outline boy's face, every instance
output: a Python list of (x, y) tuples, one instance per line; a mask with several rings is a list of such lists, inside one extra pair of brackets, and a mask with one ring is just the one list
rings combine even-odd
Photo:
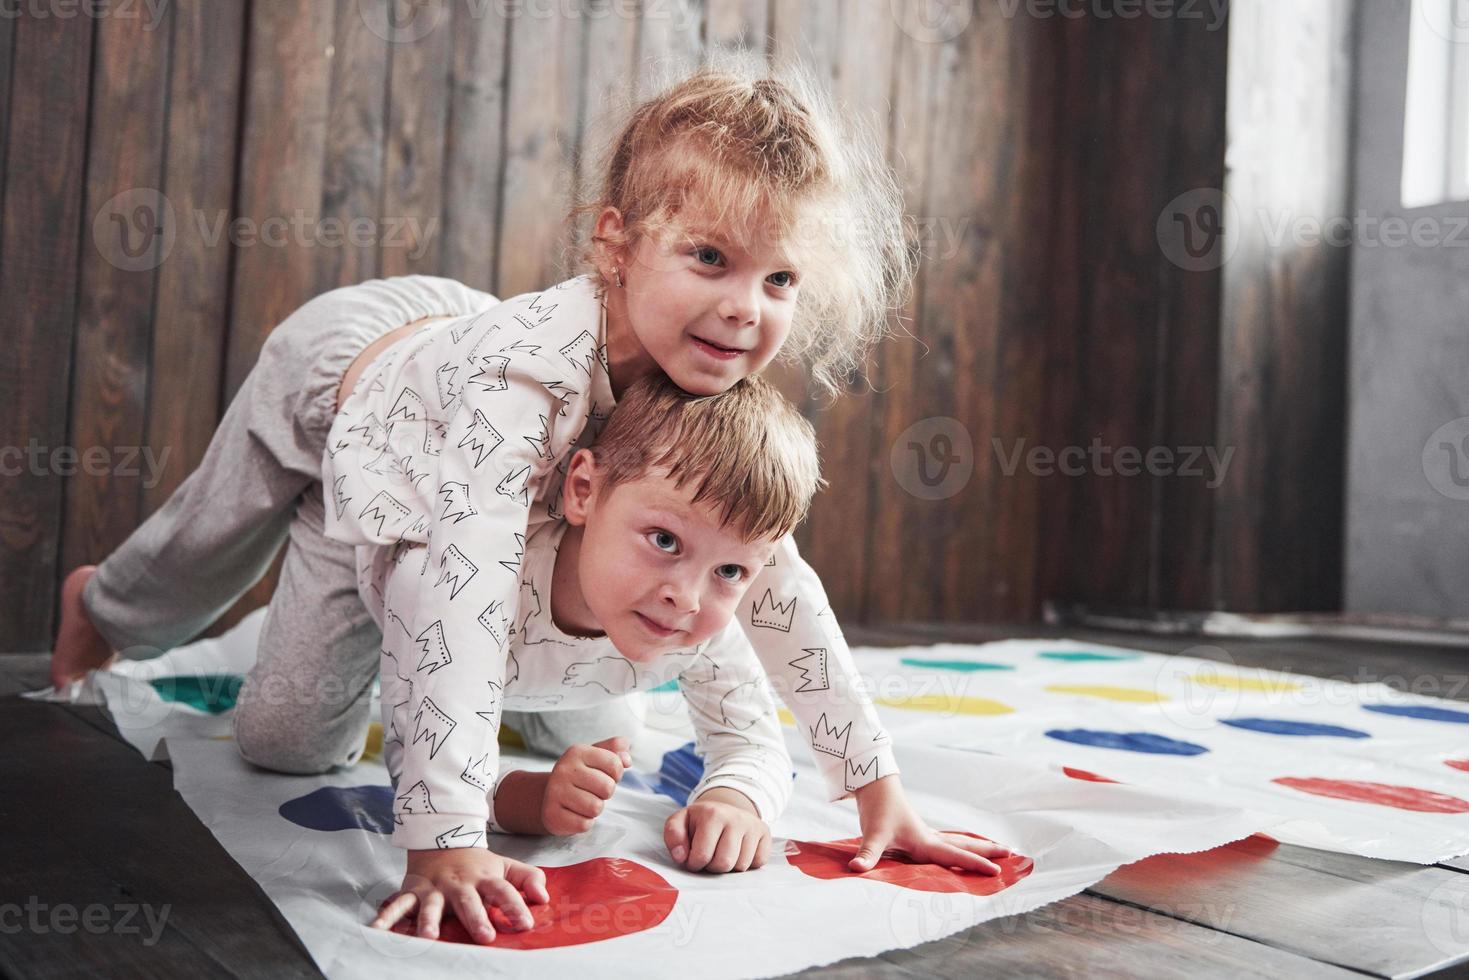
[(724, 630), (754, 578), (773, 553), (778, 542), (763, 538), (746, 543), (732, 527), (719, 528), (717, 511), (707, 501), (691, 504), (692, 485), (679, 489), (661, 472), (655, 472), (602, 493), (591, 452), (579, 449), (568, 470), (563, 505), (568, 522), (584, 526), (577, 569), (583, 600), (613, 644), (629, 661), (646, 662), (672, 651), (694, 646)]
[(789, 336), (799, 286), (794, 266), (783, 258), (778, 244), (766, 238), (749, 244), (750, 252), (712, 232), (690, 230), (694, 243), (661, 243), (647, 236), (640, 237), (623, 263), (623, 289), (616, 289), (629, 331), (650, 358), (682, 389), (694, 395), (717, 395), (745, 377), (765, 369)]

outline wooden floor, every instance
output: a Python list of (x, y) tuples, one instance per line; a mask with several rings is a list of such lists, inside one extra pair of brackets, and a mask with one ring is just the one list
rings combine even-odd
[[(32, 703), (15, 693), (44, 685), (46, 654), (0, 655), (0, 767), (9, 783), (0, 836), (0, 975), (17, 978), (144, 975), (153, 977), (250, 976), (277, 978), (320, 975), (303, 946), (261, 890), (228, 856), (172, 789), (168, 767), (144, 762), (97, 709)], [(1369, 860), (1252, 840), (1198, 855), (1157, 857), (1123, 868), (1081, 895), (1025, 915), (993, 921), (941, 940), (869, 959), (853, 959), (805, 973), (833, 977), (976, 976), (1416, 976), (1435, 971), (1454, 974), (1469, 964), (1469, 859), (1430, 867)], [(1315, 641), (1219, 641), (1039, 627), (959, 627), (947, 624), (878, 630), (847, 628), (852, 645), (898, 645), (1064, 635), (1087, 641), (1208, 657), (1202, 644), (1221, 649), (1235, 662), (1468, 700), (1469, 650)]]

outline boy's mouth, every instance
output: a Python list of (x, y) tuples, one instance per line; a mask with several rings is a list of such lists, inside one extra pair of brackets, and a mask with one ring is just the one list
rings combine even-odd
[(672, 635), (679, 631), (664, 627), (653, 620), (636, 611), (635, 614), (647, 629), (656, 636), (663, 637)]
[(697, 349), (709, 355), (724, 360), (728, 360), (746, 352), (744, 349), (725, 347), (693, 335), (692, 339)]

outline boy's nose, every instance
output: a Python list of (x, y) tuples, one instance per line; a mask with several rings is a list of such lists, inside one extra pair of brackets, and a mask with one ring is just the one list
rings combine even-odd
[(693, 616), (699, 611), (699, 602), (696, 589), (684, 583), (678, 582), (666, 582), (663, 587), (663, 599), (672, 605), (675, 610), (682, 615)]

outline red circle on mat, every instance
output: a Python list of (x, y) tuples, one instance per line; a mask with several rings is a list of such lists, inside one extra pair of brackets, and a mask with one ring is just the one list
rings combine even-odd
[(1063, 773), (1071, 778), (1086, 781), (1090, 781), (1102, 783), (1118, 783), (1119, 781), (1102, 776), (1089, 771), (1071, 767), (1063, 766)]
[[(527, 904), (536, 925), (529, 930), (515, 932), (499, 908), (490, 908), (490, 920), (497, 934), (488, 948), (511, 949), (537, 949), (578, 945), (605, 940), (652, 929), (667, 918), (678, 898), (678, 890), (657, 873), (636, 862), (615, 858), (598, 858), (568, 866), (543, 868), (550, 900), (548, 904)], [(447, 901), (439, 932), (439, 941), (475, 944), (465, 928), (454, 916)], [(416, 933), (416, 922), (400, 919), (392, 931), (411, 935)]]
[[(785, 853), (789, 863), (807, 875), (818, 879), (859, 878), (880, 881), (920, 891), (953, 893), (962, 892), (983, 896), (998, 893), (1029, 875), (1033, 869), (1033, 860), (1021, 855), (989, 859), (1001, 867), (999, 876), (972, 871), (960, 871), (933, 864), (916, 864), (905, 858), (882, 857), (870, 871), (860, 873), (849, 870), (848, 864), (860, 848), (861, 837), (830, 842), (787, 841)], [(962, 831), (945, 831), (981, 840), (989, 840), (982, 836)]]
[(1463, 771), (1469, 771), (1469, 759), (1451, 759), (1444, 760), (1444, 764), (1452, 768)]
[(1469, 813), (1469, 801), (1419, 788), (1372, 782), (1295, 777), (1279, 777), (1272, 782), (1319, 796), (1383, 805), (1411, 811), (1435, 813)]

